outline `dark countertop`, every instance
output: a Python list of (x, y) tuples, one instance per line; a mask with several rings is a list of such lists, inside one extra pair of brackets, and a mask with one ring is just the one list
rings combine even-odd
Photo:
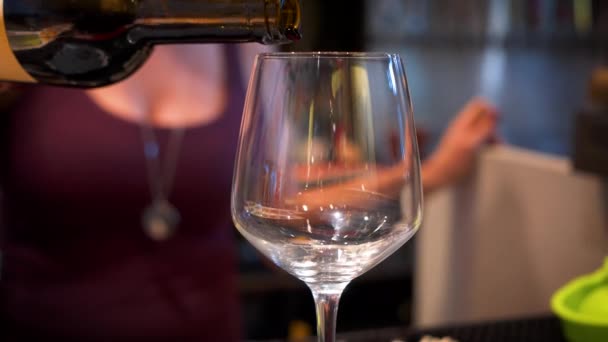
[(561, 331), (559, 320), (554, 316), (548, 314), (543, 316), (496, 321), (491, 321), (462, 325), (456, 325), (423, 329), (417, 329), (401, 327), (396, 327), (338, 334), (337, 341), (350, 342), (395, 342), (399, 341), (410, 342), (418, 342), (423, 336), (428, 335), (438, 338), (449, 337), (461, 342), (567, 342)]

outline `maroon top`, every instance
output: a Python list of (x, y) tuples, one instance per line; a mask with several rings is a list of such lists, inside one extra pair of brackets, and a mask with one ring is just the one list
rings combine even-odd
[[(3, 195), (2, 273), (0, 280), (0, 310), (4, 327), (0, 328), (0, 340), (7, 334), (20, 337), (29, 334), (110, 340), (125, 338), (176, 338), (189, 336), (211, 341), (231, 341), (240, 338), (236, 286), (236, 264), (229, 202), (233, 165), (244, 94), (239, 72), (234, 68), (227, 73), (231, 99), (223, 116), (209, 125), (187, 130), (184, 138), (170, 200), (180, 211), (183, 218), (175, 236), (164, 242), (154, 242), (144, 234), (140, 221), (142, 210), (151, 202), (139, 127), (105, 113), (80, 90), (38, 86), (31, 88), (10, 115), (4, 115), (6, 132), (1, 132), (0, 166)], [(228, 48), (226, 57), (230, 66), (239, 66), (232, 48)], [(168, 131), (159, 131), (161, 144), (167, 141)]]

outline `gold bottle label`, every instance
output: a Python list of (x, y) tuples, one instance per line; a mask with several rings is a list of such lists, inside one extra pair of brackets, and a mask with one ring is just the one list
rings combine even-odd
[(8, 40), (4, 18), (4, 7), (3, 0), (0, 0), (0, 80), (9, 81), (32, 82), (36, 82), (34, 78), (26, 72), (17, 59), (12, 50)]

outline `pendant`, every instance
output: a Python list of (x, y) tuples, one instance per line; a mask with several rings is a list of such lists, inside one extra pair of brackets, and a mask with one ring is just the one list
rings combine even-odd
[(164, 241), (173, 236), (176, 232), (181, 219), (178, 209), (171, 204), (168, 200), (174, 178), (177, 161), (184, 131), (182, 128), (172, 129), (164, 163), (161, 159), (160, 154), (160, 145), (153, 128), (149, 124), (144, 124), (141, 131), (149, 185), (151, 195), (154, 200), (144, 211), (142, 215), (142, 226), (144, 231), (149, 238), (156, 241)]
[(142, 224), (144, 231), (152, 240), (159, 241), (164, 241), (170, 238), (176, 231), (180, 221), (181, 217), (178, 210), (166, 200), (160, 199), (155, 201), (144, 210), (142, 217)]

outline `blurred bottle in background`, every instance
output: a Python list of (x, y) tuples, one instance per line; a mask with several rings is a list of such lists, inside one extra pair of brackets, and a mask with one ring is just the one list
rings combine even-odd
[(575, 168), (579, 170), (599, 174), (603, 176), (608, 176), (608, 155), (606, 152), (608, 149), (608, 117), (608, 65), (603, 65), (594, 70), (591, 76), (588, 89), (587, 101), (581, 111), (575, 117), (574, 149), (573, 160)]

